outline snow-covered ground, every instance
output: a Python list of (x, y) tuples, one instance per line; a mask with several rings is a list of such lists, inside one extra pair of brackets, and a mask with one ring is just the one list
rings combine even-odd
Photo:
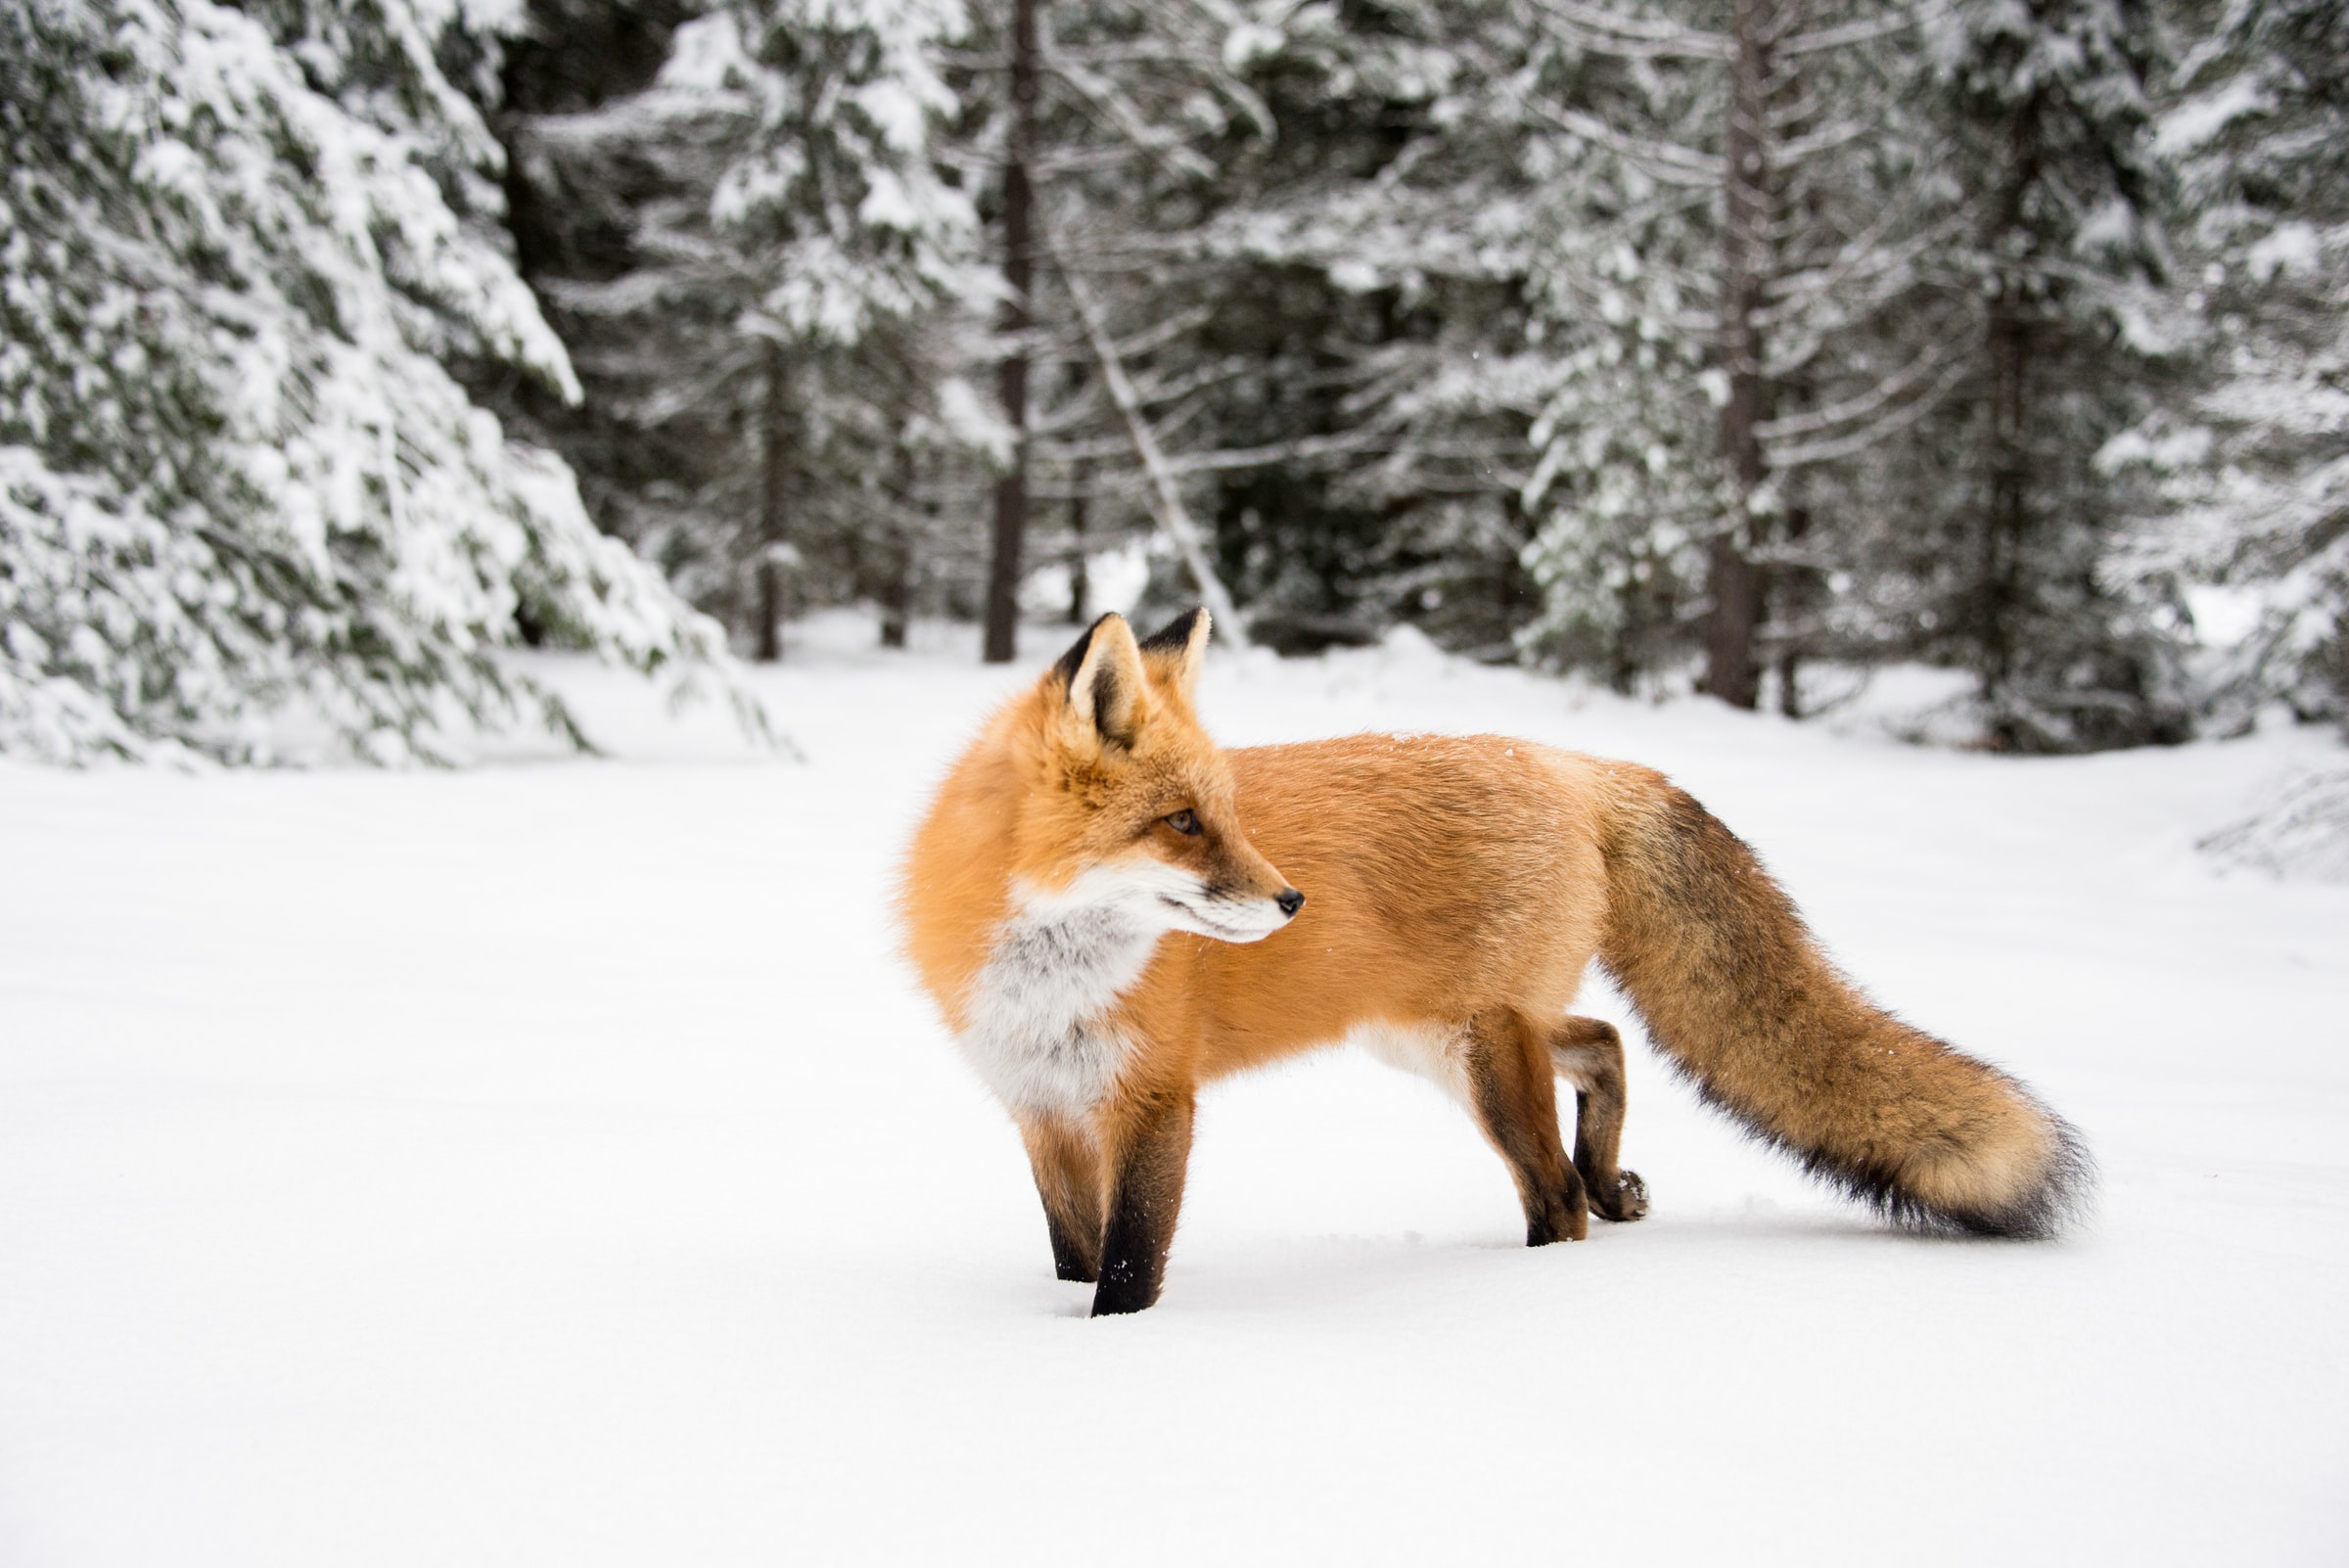
[(1410, 643), (1301, 664), (1219, 654), (1203, 701), (1231, 743), (1371, 728), (1501, 729), (1666, 766), (1763, 852), (1845, 964), (1889, 1006), (2023, 1075), (2088, 1132), (2105, 1172), (2098, 1221), (2059, 1245), (1939, 1242), (1888, 1233), (1741, 1140), (1638, 1052), (1625, 1154), (1655, 1193), (1648, 1221), (1528, 1252), (1507, 1175), (1461, 1115), (1423, 1084), (1343, 1055), (1222, 1086), (1207, 1099), (1165, 1302), (1138, 1318), (1087, 1321), (1085, 1288), (1056, 1282), (1021, 1151), (894, 958), (887, 903), (897, 852), (927, 786), (1014, 673), (971, 668), (966, 630), (910, 659), (862, 651), (863, 627), (833, 621), (760, 687), (806, 762), (748, 757), (711, 713), (672, 726), (616, 677), (567, 673), (614, 761), (517, 760), (459, 773), (83, 774), (0, 765), (0, 1561), (10, 1568), (856, 1563), (2342, 1563), (2349, 1534), (2349, 889), (2216, 873), (2189, 846), (2320, 743), (2294, 736), (2071, 761), (2002, 761), (1680, 704), (1658, 709), (1447, 662)]

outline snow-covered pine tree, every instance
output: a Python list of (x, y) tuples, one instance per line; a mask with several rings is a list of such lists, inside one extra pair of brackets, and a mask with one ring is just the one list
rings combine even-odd
[[(1427, 623), (1454, 645), (1506, 656), (1518, 645), (1626, 680), (1688, 645), (1688, 608), (1701, 598), (1706, 542), (1724, 512), (1720, 419), (1703, 396), (1718, 339), (1728, 35), (1583, 5), (1385, 6), (1351, 18), (1302, 10), (1251, 42), (1246, 79), (1278, 130), (1227, 158), (1184, 255), (1182, 294), (1162, 261), (1136, 319), (1165, 324), (1195, 300), (1210, 327), (1193, 338), (1167, 334), (1155, 362), (1207, 379), (1182, 411), (1195, 434), (1176, 465), (1216, 473), (1222, 566), (1284, 642), (1371, 634), (1397, 615)], [(1897, 430), (1946, 383), (1883, 344), (1882, 321), (1912, 301), (1921, 207), (1853, 116), (1898, 121), (1899, 91), (1876, 64), (1896, 23), (1778, 7), (1772, 37), (1801, 69), (1776, 70), (1769, 86), (1778, 222), (1770, 312), (1787, 349), (1770, 362), (1794, 422), (1764, 428), (1775, 473), (1843, 457)], [(1529, 566), (1546, 592), (1547, 613), (1529, 628)]]
[[(671, 261), (643, 254), (637, 231), (673, 226), (672, 211), (704, 215), (722, 162), (714, 115), (667, 115), (668, 100), (642, 97), (669, 56), (675, 29), (693, 15), (684, 0), (530, 0), (504, 53), (499, 110), (491, 123), (507, 153), (505, 190), (518, 269), (567, 349), (583, 395), (568, 400), (531, 379), (504, 375), (476, 379), (474, 392), (512, 427), (559, 453), (578, 477), (583, 498), (597, 524), (660, 564), (675, 586), (706, 609), (720, 609), (712, 581), (687, 569), (699, 556), (670, 554), (676, 538), (690, 540), (698, 488), (730, 434), (696, 424), (699, 402), (671, 399), (658, 421), (645, 416), (666, 376), (680, 375), (702, 355), (709, 325), (674, 282), (619, 300), (591, 289)], [(567, 287), (591, 286), (583, 308), (566, 306)]]
[[(1213, 576), (1229, 584), (1256, 637), (1292, 650), (1372, 637), (1399, 615), (1429, 623), (1453, 644), (1505, 658), (1534, 594), (1519, 562), (1523, 432), (1539, 399), (1482, 349), (1482, 331), (1523, 313), (1495, 253), (1514, 245), (1504, 203), (1458, 230), (1466, 194), (1434, 198), (1436, 152), (1478, 192), (1506, 184), (1513, 149), (1495, 140), (1472, 153), (1439, 133), (1439, 117), (1479, 90), (1471, 51), (1494, 7), (1392, 6), (1343, 14), (1319, 7), (1047, 5), (1040, 9), (1038, 166), (1056, 255), (1038, 276), (1033, 493), (1082, 503), (1088, 542), (1148, 528), (1174, 538), (1196, 517)], [(1101, 309), (1107, 351), (1078, 327), (1061, 274), (1071, 271)], [(1151, 590), (1165, 598), (1201, 591), (1177, 549)], [(1140, 421), (1117, 406), (1108, 361), (1124, 366)], [(1427, 188), (1380, 174), (1400, 162), (1430, 177)]]
[[(1158, 530), (1215, 579), (1175, 473), (1184, 466), (1156, 433), (1192, 425), (1210, 389), (1228, 374), (1199, 339), (1214, 315), (1202, 305), (1198, 259), (1187, 253), (1203, 218), (1222, 197), (1231, 148), (1271, 130), (1269, 117), (1240, 77), (1256, 33), (1235, 8), (1194, 0), (1143, 6), (1125, 0), (1020, 0), (981, 15), (972, 52), (965, 56), (967, 160), (986, 195), (1006, 300), (999, 351), (998, 407), (1014, 440), (995, 491), (986, 649), (989, 659), (1009, 657), (1014, 589), (1027, 571), (1033, 501), (1065, 499), (1086, 537), (1056, 540), (1063, 560), (1144, 529)], [(1072, 276), (1101, 330), (1088, 331), (1070, 288)]]
[(2199, 699), (2222, 733), (2242, 727), (2257, 705), (2281, 700), (2303, 718), (2349, 722), (2349, 13), (2319, 0), (2180, 0), (2172, 23), (2189, 44), (2165, 97), (2156, 143), (2178, 168), (2183, 221), (2176, 227), (2180, 273), (2198, 288), (2205, 329), (2197, 374), (2181, 380), (2167, 404), (2104, 450), (2107, 474), (2148, 473), (2158, 485), (2159, 511), (2136, 540), (2127, 566), (2142, 593), (2175, 588), (2199, 605)]
[(1545, 591), (1543, 615), (1521, 634), (1525, 648), (1544, 661), (1586, 669), (1622, 689), (1695, 651), (1708, 597), (1709, 544), (1734, 511), (1722, 478), (1719, 409), (1728, 388), (1719, 369), (1723, 167), (1719, 145), (1728, 113), (1726, 12), (1682, 20), (1628, 8), (1578, 7), (1544, 23), (1515, 83), (1516, 112), (1527, 122), (1536, 246), (1529, 276), (1533, 340), (1547, 355), (1549, 370), (1529, 438), (1537, 457), (1523, 496), (1538, 525), (1526, 558)]
[(497, 721), (524, 706), (567, 726), (558, 703), (501, 667), (497, 650), (527, 640), (589, 646), (647, 669), (722, 655), (714, 632), (622, 546), (595, 531), (561, 462), (511, 442), (448, 373), (451, 360), (500, 364), (570, 392), (568, 360), (497, 244), (499, 152), (479, 112), (486, 77), (452, 82), (445, 62), (486, 72), (498, 45), (459, 9), (411, 0), (232, 8), (202, 0), (26, 0), (0, 9), (0, 749), (63, 760), (184, 753), (250, 761), (271, 756), (270, 717), (292, 703), (314, 709), (359, 754), (382, 760), (434, 755), (451, 723)]
[(553, 256), (533, 278), (580, 347), (580, 363), (605, 410), (587, 438), (618, 434), (632, 465), (611, 485), (609, 522), (640, 541), (693, 596), (744, 630), (760, 658), (778, 657), (787, 587), (796, 605), (909, 593), (916, 561), (932, 554), (938, 485), (967, 481), (942, 453), (971, 454), (994, 437), (961, 372), (972, 346), (956, 329), (966, 301), (986, 297), (972, 264), (975, 212), (935, 161), (934, 129), (956, 105), (938, 72), (938, 51), (964, 25), (958, 6), (908, 0), (736, 0), (682, 24), (651, 84), (602, 104), (524, 118), (511, 131), (527, 176), (563, 232), (606, 235), (611, 258)]
[(2162, 378), (2177, 373), (2193, 325), (2172, 281), (2161, 219), (2167, 176), (2154, 146), (2147, 83), (2155, 31), (2138, 0), (1953, 0), (1928, 14), (1929, 45), (1953, 135), (1945, 167), (1962, 183), (1972, 221), (1965, 243), (1943, 254), (1967, 273), (1982, 302), (1983, 326), (1962, 385), (1925, 426), (1886, 497), (1903, 523), (1886, 536), (1874, 570), (1909, 583), (1919, 650), (1966, 669), (1978, 679), (1978, 722), (1990, 745), (2022, 750), (2070, 750), (2180, 738), (2188, 726), (2167, 606), (2116, 585), (2128, 508), (2095, 459), (2109, 440), (2146, 415)]
[(1766, 655), (1777, 665), (1781, 705), (1796, 712), (1798, 656), (1831, 640), (1822, 582), (1840, 574), (1865, 522), (1851, 493), (1856, 474), (1883, 458), (1951, 387), (1968, 303), (1930, 263), (1952, 232), (1952, 194), (1934, 173), (1935, 128), (1917, 115), (1914, 12), (1803, 0), (1734, 0), (1688, 17), (1563, 1), (1548, 6), (1550, 40), (1531, 55), (1518, 89), (1545, 176), (1535, 207), (1543, 242), (1533, 281), (1555, 379), (1533, 435), (1542, 454), (1526, 491), (1543, 523), (1529, 555), (1550, 601), (1528, 640), (1550, 655), (1602, 669), (1619, 685), (1702, 637), (1705, 688), (1740, 707), (1757, 702)]
[(1304, 7), (1250, 37), (1248, 80), (1277, 130), (1243, 149), (1200, 243), (1214, 346), (1229, 368), (1199, 415), (1211, 436), (1193, 460), (1218, 464), (1214, 509), (1223, 569), (1255, 610), (1260, 635), (1293, 649), (1374, 637), (1397, 619), (1417, 623), (1453, 649), (1506, 659), (1540, 593), (1519, 561), (1528, 527), (1518, 496), (1527, 476), (1526, 430), (1540, 409), (1548, 364), (1530, 333), (1525, 281), (1532, 269), (1527, 138), (1507, 89), (1528, 46), (1526, 7), (1504, 4), (1386, 6), (1346, 13)]

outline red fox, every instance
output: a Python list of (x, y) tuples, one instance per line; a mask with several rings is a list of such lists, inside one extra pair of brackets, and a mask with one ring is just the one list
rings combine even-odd
[[(1227, 1074), (1345, 1040), (1433, 1079), (1465, 1104), (1515, 1178), (1531, 1246), (1586, 1237), (1589, 1214), (1629, 1222), (1647, 1212), (1645, 1185), (1617, 1163), (1626, 1093), (1617, 1029), (1568, 1010), (1594, 957), (1627, 992), (1655, 1043), (1709, 1100), (1834, 1184), (1910, 1225), (2003, 1236), (2049, 1236), (2086, 1194), (2091, 1169), (2077, 1134), (2010, 1077), (1878, 1010), (1834, 969), (1755, 854), (1703, 807), (1654, 770), (1498, 737), (1358, 737), (1221, 752), (1201, 728), (1192, 701), (1211, 626), (1196, 609), (1140, 643), (1120, 616), (1104, 616), (1029, 690), (997, 711), (941, 787), (904, 862), (900, 906), (910, 955), (970, 1062), (1021, 1128), (1060, 1278), (1095, 1284), (1094, 1314), (1139, 1312), (1157, 1301), (1183, 1188), (1197, 1088)], [(1554, 1079), (1575, 1089), (1574, 1152), (1562, 1145)]]

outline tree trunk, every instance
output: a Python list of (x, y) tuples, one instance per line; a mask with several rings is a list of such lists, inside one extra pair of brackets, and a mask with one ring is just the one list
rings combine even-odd
[(1982, 696), (1991, 716), (1993, 742), (2010, 748), (2017, 739), (2011, 719), (2000, 715), (2011, 684), (2014, 663), (2019, 566), (2028, 520), (2029, 456), (2025, 442), (2026, 392), (2031, 328), (2017, 304), (2005, 296), (2014, 286), (2009, 278), (1992, 306), (1987, 345), (1991, 373), (1990, 458), (1976, 616)]
[(1074, 489), (1069, 506), (1069, 524), (1072, 540), (1070, 556), (1070, 603), (1068, 618), (1071, 625), (1084, 625), (1090, 622), (1090, 590), (1086, 534), (1088, 500), (1084, 488), (1089, 479), (1089, 464), (1080, 462), (1073, 467)]
[[(1781, 630), (1775, 666), (1778, 683), (1778, 710), (1781, 715), (1794, 720), (1803, 717), (1798, 681), (1802, 647), (1791, 626), (1806, 609), (1804, 589), (1808, 569), (1789, 562), (1781, 566), (1776, 575), (1776, 615)], [(1799, 546), (1809, 532), (1812, 516), (1807, 504), (1788, 507), (1782, 535), (1789, 546)]]
[(784, 496), (786, 473), (784, 454), (785, 362), (781, 344), (769, 341), (768, 353), (757, 572), (757, 661), (763, 663), (778, 663), (783, 653), (781, 624), (784, 613), (781, 551), (785, 541)]
[(2032, 102), (2015, 110), (2008, 125), (2005, 178), (1984, 253), (2008, 259), (2001, 266), (1989, 307), (1985, 347), (1989, 377), (1987, 482), (1977, 584), (1970, 598), (1982, 699), (1990, 719), (1992, 745), (2010, 749), (2021, 737), (2007, 707), (2016, 659), (2024, 543), (2029, 525), (2032, 457), (2028, 436), (2028, 385), (2035, 331), (2028, 280), (2037, 256), (2014, 258), (2007, 242), (2011, 235), (2029, 236), (2025, 208), (2044, 164), (2037, 130), (2037, 104)]
[(1025, 336), (1032, 324), (1033, 224), (1031, 174), (1038, 86), (1037, 0), (1012, 0), (1011, 101), (1003, 189), (1004, 275), (1008, 293), (1001, 326), (1014, 342), (999, 370), (998, 389), (1004, 416), (1015, 434), (1010, 466), (996, 484), (990, 569), (986, 612), (985, 662), (1005, 664), (1016, 657), (1018, 599), (1028, 509), (1029, 422), (1028, 390), (1030, 359)]
[(910, 550), (900, 538), (894, 546), (890, 576), (883, 588), (880, 643), (884, 649), (902, 650), (907, 646), (910, 600)]
[(885, 555), (879, 593), (881, 611), (880, 641), (883, 648), (901, 650), (907, 646), (913, 569), (912, 529), (907, 513), (915, 506), (918, 484), (917, 462), (911, 447), (901, 441), (898, 448), (899, 493), (894, 498), (893, 515), (884, 536)]
[(1762, 369), (1765, 347), (1759, 316), (1769, 265), (1771, 208), (1767, 149), (1770, 42), (1779, 22), (1773, 0), (1735, 0), (1733, 16), (1735, 53), (1725, 145), (1726, 224), (1724, 230), (1721, 358), (1729, 383), (1721, 421), (1721, 455), (1731, 498), (1730, 513), (1710, 545), (1705, 691), (1737, 708), (1757, 706), (1761, 678), (1754, 641), (1761, 611), (1761, 577), (1751, 558), (1754, 497), (1768, 478), (1757, 429), (1764, 415)]

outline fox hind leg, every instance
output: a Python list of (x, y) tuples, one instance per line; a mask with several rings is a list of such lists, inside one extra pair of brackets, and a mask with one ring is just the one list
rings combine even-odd
[(1567, 1158), (1559, 1132), (1552, 1064), (1543, 1041), (1528, 1021), (1514, 1011), (1497, 1010), (1479, 1014), (1467, 1023), (1465, 1062), (1471, 1106), (1483, 1131), (1509, 1167), (1525, 1211), (1528, 1246), (1586, 1238), (1588, 1231), (1588, 1203), (1581, 1176)]
[(1058, 1279), (1094, 1284), (1100, 1276), (1104, 1222), (1100, 1150), (1091, 1129), (1060, 1118), (1038, 1117), (1022, 1121), (1021, 1129), (1045, 1215)]
[(1647, 1212), (1648, 1198), (1644, 1182), (1635, 1173), (1620, 1170), (1617, 1163), (1627, 1100), (1623, 1048), (1617, 1028), (1604, 1020), (1570, 1015), (1548, 1033), (1548, 1049), (1556, 1074), (1575, 1085), (1577, 1110), (1573, 1163), (1587, 1190), (1590, 1208), (1608, 1221), (1636, 1221)]

